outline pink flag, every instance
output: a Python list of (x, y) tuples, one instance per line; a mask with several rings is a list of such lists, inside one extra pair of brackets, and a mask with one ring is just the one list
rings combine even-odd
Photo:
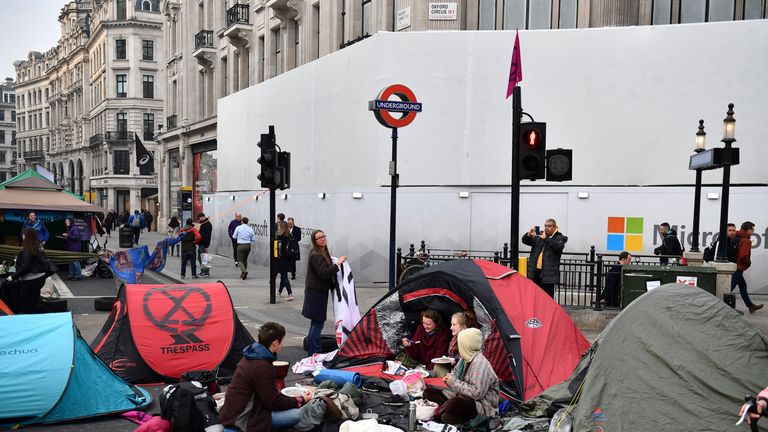
[(508, 81), (508, 85), (506, 98), (513, 94), (513, 89), (518, 83), (522, 81), (522, 70), (519, 39), (519, 35), (516, 31), (516, 36), (515, 40), (514, 45), (511, 63)]

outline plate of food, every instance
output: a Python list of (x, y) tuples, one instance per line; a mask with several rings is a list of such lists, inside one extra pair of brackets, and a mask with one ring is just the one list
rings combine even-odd
[(281, 390), (282, 394), (289, 397), (298, 397), (302, 395), (304, 390), (303, 388), (295, 387), (286, 387)]
[(437, 364), (449, 364), (453, 363), (454, 360), (450, 357), (446, 356), (440, 356), (442, 357), (435, 358), (431, 360), (432, 363)]

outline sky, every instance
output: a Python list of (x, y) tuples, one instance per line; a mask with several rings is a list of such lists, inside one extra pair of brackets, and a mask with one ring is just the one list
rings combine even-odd
[(17, 60), (24, 60), (30, 51), (36, 51), (43, 52), (55, 46), (59, 37), (59, 25), (57, 20), (60, 9), (66, 4), (68, 0), (0, 0), (0, 11), (4, 18), (0, 30), (0, 81), (4, 81), (6, 77), (16, 78), (13, 62)]

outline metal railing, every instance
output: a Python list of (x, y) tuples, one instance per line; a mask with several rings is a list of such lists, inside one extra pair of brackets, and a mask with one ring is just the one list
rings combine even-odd
[(129, 141), (129, 132), (126, 130), (119, 130), (117, 131), (107, 131), (105, 134), (105, 140), (108, 142), (114, 142)]
[(212, 30), (202, 30), (195, 35), (195, 50), (202, 48), (212, 48), (214, 47), (213, 43), (214, 39)]
[(242, 4), (237, 4), (227, 10), (227, 28), (235, 24), (249, 24), (249, 9), (248, 5)]
[(24, 159), (39, 159), (44, 157), (44, 151), (42, 150), (27, 150), (29, 151), (24, 151), (23, 156)]
[(92, 145), (96, 145), (100, 144), (104, 142), (104, 138), (103, 134), (96, 134), (92, 136), (91, 136), (89, 140), (89, 144)]
[(177, 116), (175, 113), (174, 115), (168, 116), (166, 119), (167, 130), (171, 130), (177, 128)]
[[(610, 266), (618, 263), (618, 253), (596, 253), (595, 246), (591, 246), (589, 252), (563, 252), (560, 262), (560, 280), (555, 286), (555, 300), (563, 306), (600, 310), (604, 307), (600, 302), (606, 282), (607, 271)], [(443, 262), (459, 259), (477, 259), (490, 261), (510, 267), (509, 246), (505, 243), (501, 251), (479, 251), (456, 249), (438, 249), (428, 248), (425, 241), (421, 241), (417, 250), (415, 244), (410, 244), (407, 252), (403, 253), (402, 248), (397, 249), (397, 278), (399, 282), (405, 272), (406, 279), (422, 269)], [(659, 258), (668, 258), (670, 262), (679, 258), (674, 256), (642, 255), (632, 255), (633, 264), (654, 265), (663, 265)], [(519, 257), (529, 257), (530, 251), (520, 250)]]

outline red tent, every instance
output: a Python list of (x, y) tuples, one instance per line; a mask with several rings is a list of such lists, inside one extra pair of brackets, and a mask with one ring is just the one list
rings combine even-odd
[(352, 368), (368, 374), (381, 370), (385, 360), (393, 358), (403, 348), (399, 340), (405, 335), (412, 334), (419, 321), (419, 313), (426, 308), (436, 309), (448, 323), (452, 314), (459, 311), (471, 311), (476, 315), (484, 337), (483, 353), (489, 359), (500, 381), (501, 391), (509, 397), (519, 400), (527, 400), (568, 377), (590, 344), (559, 305), (533, 282), (511, 269), (488, 261), (478, 260), (455, 260), (427, 268), (404, 282), (377, 302), (361, 319), (340, 348), (332, 363), (332, 368)]

